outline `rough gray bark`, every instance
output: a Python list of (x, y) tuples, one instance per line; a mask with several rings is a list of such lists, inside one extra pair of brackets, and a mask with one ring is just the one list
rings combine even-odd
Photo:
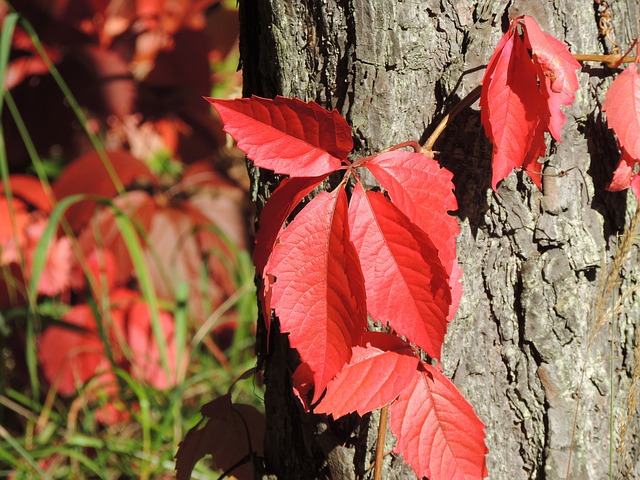
[[(461, 234), (458, 243), (458, 259), (464, 271), (464, 296), (458, 314), (449, 328), (442, 365), (487, 425), (489, 479), (600, 479), (608, 476), (610, 443), (615, 447), (631, 379), (635, 326), (640, 318), (636, 288), (640, 275), (638, 247), (634, 248), (623, 270), (622, 287), (615, 293), (625, 304), (613, 327), (604, 326), (587, 352), (587, 340), (593, 332), (593, 309), (603, 266), (609, 262), (619, 234), (633, 213), (635, 203), (631, 195), (607, 193), (604, 188), (618, 159), (615, 143), (602, 118), (600, 106), (612, 73), (598, 64), (582, 68), (576, 102), (565, 110), (567, 117), (562, 143), (550, 145), (544, 171), (561, 175), (545, 177), (543, 192), (539, 192), (522, 172), (510, 175), (494, 194), (490, 188), (491, 148), (480, 124), (477, 105), (467, 109), (450, 125), (435, 146), (442, 164), (454, 172)], [(358, 157), (407, 140), (426, 138), (439, 119), (480, 82), (486, 63), (508, 22), (509, 13), (534, 15), (542, 29), (567, 42), (573, 53), (605, 53), (608, 45), (598, 36), (596, 5), (588, 1), (496, 1), (266, 0), (257, 2), (241, 1), (241, 43), (246, 95), (283, 95), (316, 101), (328, 108), (337, 108), (352, 126)], [(326, 424), (302, 413), (291, 397), (286, 339), (277, 338), (266, 361), (268, 439), (265, 472), (279, 478), (368, 478), (376, 427), (375, 415)], [(640, 12), (637, 2), (612, 2), (616, 38), (623, 47), (630, 44)], [(278, 181), (271, 175), (253, 170), (255, 200), (260, 206)], [(615, 458), (614, 471), (630, 469), (633, 478), (640, 478), (636, 435), (626, 459)], [(387, 455), (384, 478), (414, 478), (398, 458)], [(610, 378), (610, 336), (614, 336), (614, 372)], [(610, 415), (617, 421), (613, 441), (609, 437)], [(567, 461), (572, 448), (571, 472), (567, 473)]]

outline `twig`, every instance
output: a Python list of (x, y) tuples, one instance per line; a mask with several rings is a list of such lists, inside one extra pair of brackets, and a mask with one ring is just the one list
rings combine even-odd
[(421, 153), (430, 156), (433, 151), (433, 147), (441, 134), (447, 126), (462, 110), (471, 105), (480, 97), (482, 85), (478, 85), (463, 99), (457, 104), (451, 112), (444, 117), (425, 143), (421, 149)]
[(606, 63), (610, 65), (614, 65), (622, 63), (633, 63), (637, 57), (633, 56), (626, 56), (611, 54), (607, 55), (597, 54), (574, 54), (573, 56), (577, 61), (582, 62), (593, 62)]
[(388, 418), (389, 404), (388, 404), (381, 408), (380, 416), (376, 449), (376, 454), (374, 475), (373, 480), (382, 480), (382, 470), (384, 454), (384, 449), (386, 437), (387, 424)]

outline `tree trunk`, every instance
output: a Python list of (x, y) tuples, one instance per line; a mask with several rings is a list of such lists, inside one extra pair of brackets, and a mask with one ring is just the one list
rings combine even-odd
[[(607, 300), (623, 302), (615, 321), (597, 329), (594, 323), (603, 275), (637, 204), (631, 193), (610, 193), (604, 190), (619, 157), (613, 137), (605, 124), (600, 108), (613, 71), (594, 63), (579, 72), (580, 87), (575, 104), (564, 109), (567, 117), (562, 143), (552, 143), (544, 160), (543, 192), (538, 191), (526, 175), (516, 171), (501, 183), (496, 194), (491, 189), (491, 146), (484, 134), (477, 105), (465, 109), (447, 128), (434, 148), (442, 165), (454, 172), (461, 233), (458, 240), (458, 258), (464, 272), (464, 295), (458, 314), (449, 327), (442, 365), (487, 426), (489, 479), (601, 479), (609, 476), (609, 448), (613, 448), (613, 472), (623, 478), (640, 478), (637, 436), (627, 436), (628, 454), (616, 454), (632, 379), (636, 325), (640, 317), (636, 287), (640, 277), (639, 252), (635, 246), (621, 269), (622, 283)], [(367, 155), (406, 140), (425, 140), (441, 118), (481, 81), (484, 67), (513, 14), (530, 14), (547, 33), (567, 42), (572, 53), (606, 53), (611, 44), (598, 33), (598, 5), (592, 2), (494, 1), (273, 0), (241, 1), (241, 42), (245, 95), (297, 97), (339, 110), (352, 126), (356, 156)], [(285, 336), (275, 336), (265, 361), (267, 430), (265, 473), (276, 478), (370, 478), (377, 426), (377, 414), (331, 422), (304, 413), (291, 393), (292, 355)], [(640, 8), (636, 2), (612, 2), (613, 36), (623, 48), (630, 46)], [(259, 210), (279, 179), (267, 172), (251, 169), (254, 198)], [(415, 478), (398, 456), (385, 456), (383, 479)], [(639, 427), (636, 414), (629, 430)], [(610, 421), (616, 426), (610, 438)]]

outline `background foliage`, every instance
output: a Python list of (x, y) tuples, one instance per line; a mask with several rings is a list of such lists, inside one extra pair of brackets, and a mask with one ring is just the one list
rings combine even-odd
[[(211, 399), (226, 394), (233, 381), (254, 365), (253, 344), (256, 309), (251, 261), (246, 251), (249, 235), (247, 189), (243, 156), (227, 144), (220, 122), (201, 96), (231, 97), (240, 95), (237, 46), (238, 22), (235, 1), (139, 0), (135, 2), (30, 0), (18, 2), (1, 2), (0, 75), (2, 79), (0, 157), (0, 356), (0, 476), (66, 478), (173, 478), (175, 449), (187, 430), (200, 421), (199, 407)], [(237, 382), (232, 397), (248, 405), (242, 411), (260, 425), (261, 386), (257, 380)], [(193, 478), (210, 478), (212, 471), (201, 461)]]

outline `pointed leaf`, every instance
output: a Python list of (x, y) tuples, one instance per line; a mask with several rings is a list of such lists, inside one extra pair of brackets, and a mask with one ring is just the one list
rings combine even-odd
[(426, 476), (433, 480), (444, 480), (481, 479), (488, 475), (485, 457), (487, 451), (484, 441), (484, 425), (478, 418), (470, 405), (452, 383), (436, 368), (427, 364), (421, 364), (410, 386), (390, 406), (390, 422), (391, 430), (399, 441), (393, 452), (402, 454), (403, 458), (414, 470), (419, 477)]
[[(360, 415), (373, 411), (393, 401), (413, 380), (419, 361), (407, 347), (402, 353), (392, 351), (369, 344), (365, 346), (355, 346), (350, 361), (334, 379), (328, 384), (326, 394), (320, 403), (315, 409), (315, 413), (322, 413), (331, 414), (334, 419), (355, 411)], [(375, 334), (388, 337), (401, 344), (407, 345), (396, 336), (383, 333)], [(390, 341), (381, 340), (386, 344)]]
[(622, 148), (634, 159), (640, 160), (640, 75), (637, 64), (632, 64), (617, 77), (607, 91), (603, 108), (607, 115), (607, 122), (609, 126), (615, 133)]
[(448, 317), (452, 318), (458, 307), (462, 291), (461, 285), (459, 282), (462, 272), (458, 265), (456, 251), (456, 238), (460, 231), (457, 219), (447, 212), (458, 209), (457, 201), (453, 192), (454, 186), (452, 180), (453, 174), (440, 166), (438, 162), (421, 154), (405, 151), (394, 151), (378, 155), (365, 164), (388, 193), (395, 206), (429, 236), (438, 251), (438, 255), (450, 279), (450, 286), (455, 293)]
[(224, 124), (224, 130), (236, 140), (237, 144), (257, 166), (272, 170), (276, 173), (308, 177), (324, 175), (339, 169), (353, 147), (350, 127), (337, 111), (327, 111), (314, 102), (305, 103), (300, 100), (278, 96), (273, 100), (254, 96), (249, 99), (237, 99), (231, 100), (207, 99), (218, 112)]
[(613, 172), (613, 178), (607, 187), (607, 190), (614, 192), (624, 190), (630, 187), (632, 188), (637, 198), (640, 199), (640, 176), (635, 172), (636, 164), (640, 163), (634, 159), (621, 147), (622, 152), (617, 169)]
[(482, 84), (481, 97), (479, 102), (481, 117), (481, 122), (485, 130), (486, 135), (493, 144), (494, 141), (493, 134), (491, 130), (491, 124), (489, 118), (488, 91), (490, 84), (493, 80), (498, 62), (501, 59), (504, 48), (509, 43), (507, 56), (512, 50), (512, 40), (511, 38), (514, 34), (514, 30), (511, 27), (503, 36), (498, 43), (488, 63), (483, 77)]
[(262, 273), (284, 223), (288, 217), (303, 198), (322, 182), (326, 176), (310, 177), (287, 178), (283, 180), (269, 198), (262, 211), (260, 219), (260, 224), (255, 237), (255, 249), (253, 258), (257, 273)]
[(294, 395), (296, 395), (304, 407), (305, 411), (309, 412), (311, 407), (310, 402), (310, 397), (309, 393), (312, 391), (313, 385), (313, 372), (307, 363), (300, 363), (292, 375), (292, 379)]
[[(76, 159), (68, 165), (52, 186), (55, 196), (59, 201), (66, 197), (80, 193), (84, 193), (98, 196), (111, 197), (117, 193), (117, 188), (110, 174), (113, 172), (123, 186), (127, 186), (137, 179), (143, 178), (153, 184), (157, 184), (157, 179), (146, 165), (128, 152), (123, 150), (106, 151), (106, 155), (111, 166), (111, 173), (104, 165), (99, 155), (94, 151)], [(65, 215), (75, 232), (85, 226), (95, 211), (97, 204), (91, 200), (85, 200), (69, 207)]]
[(537, 160), (541, 157), (546, 156), (546, 145), (544, 132), (546, 128), (546, 124), (543, 119), (540, 119), (533, 136), (531, 145), (525, 157), (522, 167), (532, 180), (539, 190), (542, 190), (542, 164)]
[(271, 305), (270, 307), (272, 275), (263, 274), (283, 225), (287, 218), (303, 198), (322, 182), (326, 175), (318, 177), (291, 177), (283, 180), (278, 186), (264, 206), (260, 219), (260, 224), (255, 236), (255, 246), (253, 259), (257, 274), (262, 277), (258, 290), (258, 295), (261, 300), (264, 320), (268, 338), (270, 329)]
[[(49, 213), (52, 208), (51, 202), (45, 191), (41, 182), (36, 178), (28, 175), (18, 174), (13, 174), (9, 176), (9, 180), (12, 196), (23, 200), (42, 212)], [(4, 186), (0, 184), (0, 195), (4, 195)]]
[(312, 403), (316, 402), (329, 382), (351, 358), (351, 347), (358, 343), (367, 326), (364, 282), (354, 247), (349, 238), (349, 227), (347, 217), (347, 199), (343, 186), (330, 193), (324, 192), (315, 197), (294, 219), (281, 235), (280, 242), (274, 249), (270, 264), (273, 270), (265, 272), (277, 277), (273, 287), (272, 304), (280, 321), (282, 331), (290, 333), (289, 339), (292, 347), (297, 349), (303, 362), (308, 364), (314, 373), (315, 392)]
[(613, 178), (606, 188), (608, 191), (615, 192), (624, 190), (630, 187), (633, 175), (633, 161), (629, 162), (628, 155), (622, 154), (619, 163), (613, 174)]
[(495, 68), (485, 73), (481, 97), (481, 105), (486, 111), (482, 117), (487, 136), (492, 140), (494, 147), (492, 163), (493, 169), (492, 186), (495, 191), (498, 182), (505, 178), (515, 168), (522, 166), (530, 150), (542, 113), (543, 99), (539, 90), (535, 69), (520, 35), (510, 33), (502, 49), (494, 54), (499, 56), (495, 61)]
[(438, 257), (437, 250), (425, 233), (414, 224), (380, 192), (365, 192), (359, 183), (353, 193), (349, 210), (349, 218), (352, 238), (360, 259), (366, 285), (368, 310), (374, 319), (384, 324), (388, 322), (396, 332), (422, 348), (432, 357), (439, 358), (447, 323), (446, 319), (451, 301), (451, 297), (447, 274)]
[(546, 123), (549, 131), (557, 141), (560, 141), (561, 130), (565, 122), (565, 115), (560, 109), (560, 105), (570, 105), (575, 99), (575, 93), (579, 85), (576, 70), (581, 68), (580, 64), (576, 61), (568, 49), (566, 44), (541, 30), (533, 18), (525, 15), (524, 19), (525, 43), (532, 51), (533, 61), (536, 67), (541, 86), (546, 99), (549, 114)]
[(577, 89), (577, 80), (575, 77), (575, 70), (581, 68), (579, 63), (574, 59), (568, 51), (567, 46), (552, 36), (543, 32), (531, 16), (523, 15), (526, 44), (531, 48), (534, 62), (540, 66), (544, 76), (550, 80), (550, 88), (552, 92), (559, 93), (568, 88), (569, 85), (575, 85)]

